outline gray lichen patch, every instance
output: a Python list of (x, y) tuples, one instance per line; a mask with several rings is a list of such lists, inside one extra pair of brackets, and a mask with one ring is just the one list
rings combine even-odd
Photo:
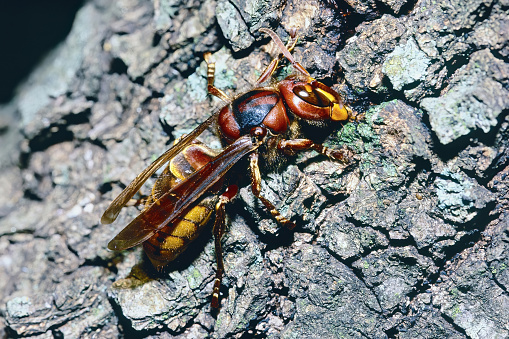
[(506, 338), (509, 334), (509, 327), (506, 320), (507, 308), (509, 304), (509, 298), (507, 294), (508, 281), (506, 272), (508, 263), (508, 255), (507, 235), (509, 228), (508, 215), (505, 211), (489, 228), (490, 240), (488, 246), (477, 245), (463, 253), (455, 261), (448, 263), (444, 280), (432, 289), (433, 303), (435, 307), (439, 307), (441, 311), (455, 326), (460, 326), (470, 338)]
[[(380, 309), (373, 292), (366, 288), (363, 282), (356, 277), (350, 269), (321, 248), (306, 244), (302, 244), (299, 248), (293, 247), (285, 265), (285, 282), (289, 288), (289, 296), (295, 300), (295, 313), (292, 322), (288, 324), (281, 334), (281, 338), (320, 337), (379, 337), (383, 335), (380, 329), (375, 325), (379, 320)], [(355, 314), (355, 322), (349, 321), (351, 314)], [(319, 266), (315, 263), (324, 263)]]
[(407, 4), (408, 2), (408, 0), (381, 0), (382, 2), (388, 6), (393, 10), (395, 14), (398, 14), (403, 6)]
[(241, 219), (234, 219), (232, 223), (229, 234), (225, 240), (225, 250), (229, 252), (225, 257), (225, 269), (229, 272), (225, 282), (228, 287), (228, 298), (223, 301), (222, 312), (217, 316), (215, 337), (221, 338), (242, 332), (250, 322), (263, 319), (268, 312), (272, 287), (274, 283), (270, 276), (266, 261), (262, 254), (263, 246), (256, 238), (248, 226), (241, 222)]
[[(59, 327), (63, 333), (70, 337), (80, 337), (87, 333), (91, 323), (104, 328), (104, 333), (111, 335), (117, 335), (116, 322), (113, 318), (113, 311), (111, 306), (107, 301), (105, 292), (98, 293), (97, 286), (103, 284), (105, 277), (101, 269), (89, 267), (71, 274), (72, 280), (64, 281), (57, 285), (51, 293), (42, 293), (12, 298), (6, 302), (6, 319), (9, 326), (19, 334), (30, 336), (45, 333), (53, 327)], [(83, 321), (73, 326), (65, 325), (77, 317), (82, 317)]]
[(234, 51), (239, 51), (248, 48), (254, 41), (254, 39), (250, 33), (248, 28), (237, 9), (230, 1), (219, 1), (216, 7), (216, 16), (225, 38), (229, 40)]
[[(354, 89), (360, 93), (367, 91), (379, 93), (387, 93), (387, 86), (381, 70), (387, 56), (403, 41), (415, 41), (419, 50), (426, 54), (429, 62), (424, 77), (414, 81), (411, 88), (404, 91), (405, 97), (411, 101), (417, 102), (431, 93), (437, 93), (445, 87), (452, 67), (457, 67), (465, 62), (464, 57), (485, 48), (489, 48), (496, 54), (507, 56), (506, 22), (507, 18), (504, 5), (493, 1), (472, 1), (466, 2), (457, 0), (441, 2), (427, 0), (417, 2), (408, 14), (395, 18), (389, 15), (385, 15), (372, 21), (367, 25), (362, 24), (356, 27), (357, 34), (348, 40), (345, 48), (338, 52), (338, 59), (345, 72), (345, 78)], [(377, 6), (370, 1), (349, 1), (349, 4), (359, 12), (368, 11)], [(395, 11), (398, 1), (383, 1)], [(361, 62), (354, 63), (355, 55), (362, 55)]]
[(348, 209), (343, 205), (339, 204), (324, 210), (317, 220), (320, 233), (317, 242), (339, 257), (343, 260), (350, 260), (358, 258), (365, 254), (377, 249), (389, 246), (389, 241), (382, 232), (373, 229), (369, 227), (361, 227), (347, 221)]
[(385, 61), (382, 66), (382, 72), (389, 77), (395, 90), (400, 90), (404, 87), (414, 84), (416, 81), (423, 80), (426, 74), (426, 70), (431, 60), (420, 50), (413, 39), (409, 39), (406, 44), (397, 46), (392, 53), (388, 54)]
[(491, 192), (485, 188), (479, 185), (472, 179), (461, 173), (452, 173), (447, 170), (441, 173), (441, 177), (436, 179), (435, 183), (438, 202), (437, 206), (447, 220), (454, 222), (463, 223), (470, 221), (478, 214), (481, 209), (485, 208), (488, 203), (492, 202), (495, 198)]
[(398, 308), (403, 308), (410, 295), (414, 290), (416, 285), (423, 281), (436, 272), (438, 268), (431, 259), (420, 254), (414, 247), (407, 246), (399, 248), (388, 248), (375, 251), (353, 263), (354, 267), (359, 270), (367, 286), (373, 288), (375, 294), (382, 308), (385, 312), (392, 312)]
[(154, 38), (153, 35), (154, 34), (153, 30), (149, 25), (138, 31), (128, 35), (113, 35), (107, 43), (112, 54), (123, 61), (127, 67), (127, 74), (134, 79), (143, 75), (155, 64), (161, 61), (164, 57), (166, 52), (162, 45), (153, 46), (152, 42)]
[(397, 41), (405, 32), (405, 27), (403, 23), (390, 15), (385, 15), (380, 18), (375, 20), (368, 25), (364, 23), (357, 28), (358, 33), (347, 41), (346, 46), (338, 52), (337, 58), (345, 73), (345, 79), (353, 88), (357, 92), (362, 93), (366, 91), (370, 83), (376, 84), (374, 91), (382, 91), (386, 90), (382, 85), (381, 80), (372, 79), (379, 78), (382, 65), (382, 61), (380, 56), (391, 52), (397, 47)]
[(390, 231), (394, 237), (407, 237), (408, 233), (397, 222), (402, 213), (396, 206), (407, 194), (406, 190), (402, 189), (416, 170), (414, 159), (430, 159), (429, 142), (430, 138), (428, 129), (423, 126), (418, 120), (420, 112), (400, 101), (392, 101), (372, 108), (367, 114), (366, 118), (370, 126), (364, 133), (370, 131), (373, 136), (364, 139), (364, 152), (360, 154), (361, 159), (359, 163), (361, 174), (361, 179), (357, 187), (350, 195), (346, 202), (349, 207), (349, 212), (355, 220), (376, 227), (382, 227)]
[(479, 129), (486, 133), (490, 131), (492, 127), (497, 125), (497, 117), (505, 110), (509, 108), (509, 91), (506, 87), (509, 83), (509, 66), (501, 60), (495, 58), (491, 52), (487, 50), (472, 53), (472, 57), (467, 65), (458, 70), (454, 75), (448, 90), (438, 98), (424, 98), (420, 105), (428, 112), (431, 126), (442, 144), (448, 144), (462, 136), (467, 135), (473, 131)]
[[(129, 271), (129, 267), (125, 267), (118, 276), (126, 276), (117, 280), (109, 291), (109, 295), (121, 309), (123, 314), (129, 319), (133, 328), (138, 331), (166, 327), (174, 331), (181, 331), (191, 319), (197, 316), (200, 308), (207, 304), (207, 299), (210, 295), (213, 270), (207, 263), (213, 256), (211, 243), (205, 249), (191, 264), (181, 271), (172, 271), (165, 277), (154, 276), (154, 272), (149, 270), (150, 276), (147, 272), (147, 263), (136, 265)], [(179, 304), (174, 307), (168, 307), (168, 303)]]
[(30, 297), (26, 296), (18, 297), (12, 299), (7, 302), (6, 307), (8, 314), (8, 316), (13, 317), (21, 318), (29, 316), (32, 312), (31, 311), (32, 301)]

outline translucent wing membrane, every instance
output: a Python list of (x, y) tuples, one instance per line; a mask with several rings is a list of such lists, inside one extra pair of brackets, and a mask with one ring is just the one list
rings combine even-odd
[(216, 157), (184, 181), (180, 183), (164, 194), (149, 207), (143, 211), (112, 240), (111, 240), (107, 247), (112, 250), (123, 250), (137, 245), (145, 241), (155, 234), (159, 229), (175, 220), (178, 217), (195, 201), (214, 185), (217, 181), (221, 179), (228, 170), (243, 157), (259, 147), (260, 142), (253, 143), (251, 136), (244, 136), (235, 141)]
[(106, 224), (112, 223), (117, 217), (121, 210), (140, 189), (147, 180), (160, 168), (183, 149), (205, 130), (216, 120), (218, 114), (214, 114), (189, 134), (183, 137), (179, 142), (169, 149), (157, 159), (134, 179), (108, 207), (102, 216), (101, 223)]

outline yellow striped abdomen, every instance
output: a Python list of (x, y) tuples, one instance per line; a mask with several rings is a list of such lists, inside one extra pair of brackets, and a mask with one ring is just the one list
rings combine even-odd
[[(187, 247), (200, 233), (211, 217), (219, 197), (213, 194), (210, 196), (200, 199), (189, 208), (178, 218), (170, 224), (164, 226), (159, 230), (149, 239), (143, 243), (144, 250), (154, 266), (159, 269), (175, 259), (178, 255), (184, 251)], [(184, 148), (181, 152), (171, 159), (168, 165), (156, 181), (146, 205), (146, 209), (152, 204), (159, 203), (159, 198), (175, 185), (186, 179), (198, 169), (213, 159), (218, 154), (201, 143), (194, 143)]]
[(214, 211), (214, 207), (218, 199), (218, 196), (212, 196), (201, 200), (198, 204), (188, 210), (186, 214), (176, 220), (176, 222), (165, 226), (143, 244), (144, 250), (154, 266), (159, 269), (166, 265), (184, 251), (187, 247), (200, 233), (211, 217)]

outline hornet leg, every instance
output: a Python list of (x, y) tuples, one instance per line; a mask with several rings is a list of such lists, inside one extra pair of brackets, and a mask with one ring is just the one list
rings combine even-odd
[(295, 227), (295, 223), (282, 216), (276, 208), (271, 202), (261, 195), (261, 177), (258, 162), (259, 157), (258, 152), (254, 152), (250, 154), (251, 183), (252, 193), (264, 204), (276, 221), (287, 228), (292, 229)]
[(225, 102), (230, 102), (231, 98), (223, 91), (214, 86), (215, 68), (215, 62), (211, 62), (211, 54), (212, 53), (208, 52), (204, 54), (204, 58), (207, 64), (207, 76), (208, 84), (207, 88), (209, 93), (219, 98)]
[(216, 213), (213, 231), (215, 243), (215, 250), (217, 267), (212, 296), (211, 306), (218, 309), (219, 305), (220, 288), (224, 269), (222, 254), (222, 250), (221, 239), (225, 231), (225, 205), (231, 201), (236, 195), (238, 191), (238, 187), (235, 185), (230, 185), (227, 189), (221, 196), (215, 207), (215, 213)]

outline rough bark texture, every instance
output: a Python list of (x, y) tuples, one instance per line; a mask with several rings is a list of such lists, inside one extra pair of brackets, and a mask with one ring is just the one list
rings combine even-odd
[[(172, 337), (345, 338), (509, 338), (509, 27), (508, 0), (347, 0), (343, 1), (131, 0), (90, 0), (80, 9), (68, 38), (45, 59), (21, 88), (12, 102), (1, 108), (0, 191), (0, 336), (50, 338)], [(136, 175), (178, 138), (206, 119), (221, 103), (207, 96), (204, 52), (211, 51), (216, 62), (216, 86), (233, 94), (248, 89), (276, 52), (257, 29), (270, 26), (286, 41), (289, 27), (298, 27), (300, 38), (293, 55), (317, 78), (341, 91), (355, 110), (365, 114), (364, 120), (327, 130), (326, 144), (333, 147), (349, 146), (357, 151), (358, 163), (348, 168), (308, 151), (281, 168), (263, 172), (263, 193), (298, 225), (294, 231), (280, 230), (246, 186), (228, 210), (229, 228), (223, 239), (225, 267), (221, 312), (213, 312), (209, 305), (215, 266), (213, 240), (208, 230), (163, 274), (154, 274), (140, 248), (117, 253), (106, 250), (106, 243), (139, 212), (127, 207), (113, 225), (100, 225), (99, 218), (109, 203)], [(221, 146), (212, 130), (200, 138), (213, 147)]]

